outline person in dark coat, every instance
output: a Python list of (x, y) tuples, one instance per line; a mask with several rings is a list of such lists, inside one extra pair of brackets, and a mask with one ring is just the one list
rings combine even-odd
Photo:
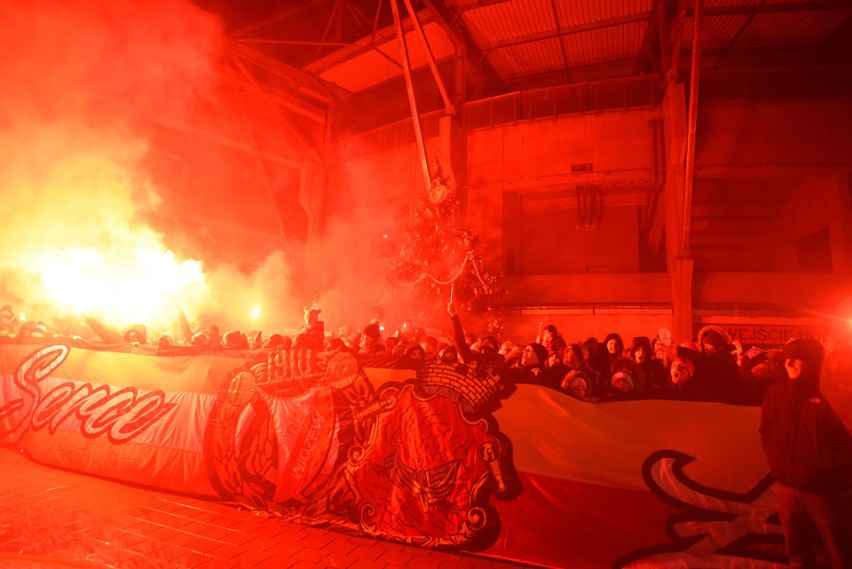
[(361, 339), (361, 346), (358, 353), (364, 355), (383, 355), (388, 353), (381, 332), (381, 328), (378, 322), (372, 322), (363, 328)]
[(739, 368), (741, 379), (743, 385), (742, 402), (749, 405), (761, 405), (767, 389), (773, 383), (787, 379), (780, 350), (764, 350), (755, 346), (751, 346), (744, 349), (742, 356), (742, 362)]
[(496, 373), (508, 384), (534, 384), (561, 390), (562, 376), (557, 369), (547, 368), (545, 364), (548, 354), (547, 349), (539, 343), (532, 343), (522, 347), (519, 365), (515, 367), (505, 367), (497, 369)]
[(704, 382), (707, 389), (707, 400), (731, 403), (740, 403), (743, 397), (744, 389), (735, 357), (732, 352), (734, 348), (729, 337), (725, 331), (715, 326), (705, 326), (699, 331), (698, 342), (701, 354), (696, 365), (696, 378)]
[(662, 394), (666, 398), (695, 401), (706, 401), (710, 396), (705, 379), (696, 373), (700, 352), (698, 345), (694, 342), (685, 342), (677, 347), (669, 368), (669, 377)]
[[(586, 361), (594, 376), (593, 381), (596, 386), (602, 386), (608, 383), (611, 375), (610, 368), (610, 359), (605, 345), (599, 342), (594, 338), (588, 338), (582, 345)], [(599, 391), (596, 387), (596, 396)]]
[(611, 365), (615, 359), (624, 355), (624, 343), (622, 337), (617, 333), (610, 333), (605, 338), (602, 344), (608, 354), (609, 364)]
[(314, 307), (305, 307), (304, 312), (304, 325), (294, 339), (294, 348), (311, 350), (318, 352), (323, 350), (325, 341), (324, 334), (324, 322), (319, 320), (319, 316), (321, 309)]
[(634, 337), (631, 343), (630, 352), (632, 358), (638, 365), (641, 371), (642, 378), (641, 385), (637, 391), (637, 397), (655, 397), (661, 395), (667, 381), (667, 374), (661, 360), (654, 357), (654, 353), (651, 346), (650, 338), (643, 336), (639, 337)]
[(820, 376), (824, 355), (823, 347), (817, 340), (799, 339), (788, 343), (783, 350), (787, 380), (777, 382), (770, 386), (763, 401), (760, 425), (761, 442), (775, 480), (774, 489), (790, 567), (816, 567), (817, 552), (822, 544), (832, 569), (852, 568), (852, 513), (849, 506), (849, 493), (852, 489), (852, 436), (820, 390)]

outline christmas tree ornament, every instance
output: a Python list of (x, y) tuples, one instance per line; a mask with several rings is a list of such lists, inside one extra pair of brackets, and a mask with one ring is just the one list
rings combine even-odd
[(391, 281), (397, 286), (420, 287), (421, 293), (417, 296), (425, 301), (439, 303), (446, 299), (450, 291), (460, 307), (481, 314), (491, 311), (502, 293), (492, 275), (482, 270), (483, 259), (475, 253), (479, 238), (466, 228), (458, 227), (456, 220), (457, 196), (452, 178), (442, 167), (440, 160), (434, 161), (432, 181), (414, 216), (414, 223), (408, 232), (406, 242), (398, 258), (391, 261), (392, 270)]

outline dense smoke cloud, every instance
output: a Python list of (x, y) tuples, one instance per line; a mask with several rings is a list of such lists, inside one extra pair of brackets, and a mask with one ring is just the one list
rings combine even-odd
[(175, 329), (176, 303), (201, 327), (215, 318), (222, 329), (248, 329), (251, 308), (261, 305), (260, 324), (273, 313), (292, 314), (298, 326), (297, 302), (287, 297), (290, 268), (281, 254), (274, 254), (249, 275), (230, 267), (211, 267), (207, 260), (181, 259), (164, 244), (169, 240), (142, 220), (160, 206), (165, 188), (157, 187), (142, 165), (150, 144), (142, 127), (145, 115), (163, 113), (174, 121), (191, 123), (193, 105), (213, 97), (214, 70), (221, 59), (222, 23), (189, 2), (157, 0), (41, 0), (0, 4), (0, 18), (4, 25), (4, 49), (0, 50), (0, 208), (4, 212), (0, 228), (0, 299), (31, 319), (54, 321), (89, 312), (117, 329), (143, 318), (152, 330)]

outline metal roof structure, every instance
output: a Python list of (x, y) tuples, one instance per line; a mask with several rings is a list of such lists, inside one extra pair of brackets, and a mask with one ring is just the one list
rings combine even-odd
[[(282, 86), (309, 106), (325, 106), (403, 78), (406, 51), (412, 70), (425, 69), (433, 59), (445, 77), (456, 75), (456, 96), (464, 101), (528, 89), (655, 74), (674, 79), (690, 69), (696, 17), (698, 11), (702, 71), (750, 67), (776, 67), (847, 63), (852, 62), (852, 2), (846, 0), (305, 0), (234, 2), (227, 0), (196, 0), (203, 7), (219, 14), (225, 22), (232, 54), (252, 66), (273, 74)], [(394, 22), (394, 2), (408, 48), (403, 51)]]

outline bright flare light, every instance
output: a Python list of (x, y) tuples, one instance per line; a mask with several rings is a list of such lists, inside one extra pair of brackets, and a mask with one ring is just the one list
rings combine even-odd
[(92, 314), (118, 326), (124, 326), (134, 323), (170, 322), (175, 316), (174, 299), (184, 296), (196, 296), (205, 286), (205, 276), (198, 261), (178, 262), (171, 251), (136, 248), (134, 252), (123, 255), (113, 254), (110, 258), (93, 249), (69, 248), (62, 251), (49, 251), (36, 258), (33, 264), (41, 278), (41, 283), (55, 301), (77, 314)]
[(260, 305), (255, 305), (251, 311), (251, 320), (250, 331), (255, 331), (255, 325), (256, 321), (260, 314)]

